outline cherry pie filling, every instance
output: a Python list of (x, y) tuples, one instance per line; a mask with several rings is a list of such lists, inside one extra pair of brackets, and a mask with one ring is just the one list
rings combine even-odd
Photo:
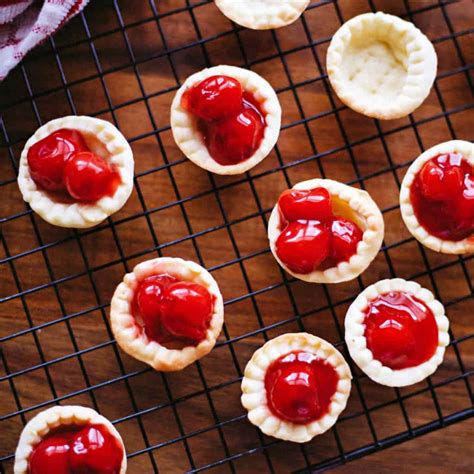
[(83, 136), (78, 130), (60, 129), (32, 145), (28, 150), (27, 159), (30, 172), (32, 178), (39, 188), (54, 196), (55, 200), (59, 202), (94, 202), (106, 196), (113, 196), (121, 182), (120, 174), (115, 167), (89, 149)]
[(306, 424), (320, 419), (329, 412), (331, 400), (336, 391), (339, 378), (335, 368), (326, 361), (311, 353), (304, 351), (295, 351), (282, 356), (271, 363), (265, 374), (265, 387), (268, 407), (276, 417), (297, 424)]
[(29, 474), (119, 474), (123, 457), (123, 449), (116, 437), (102, 424), (92, 424), (84, 426), (73, 426), (61, 427), (51, 432), (35, 446), (29, 460)]
[(328, 191), (323, 186), (310, 190), (299, 190), (291, 189), (283, 192), (278, 201), (279, 210), (282, 223), (281, 232), (276, 242), (276, 252), (280, 260), (291, 270), (296, 273), (307, 274), (317, 270), (323, 270), (336, 266), (339, 262), (348, 261), (357, 251), (357, 245), (362, 240), (363, 232), (357, 224), (348, 218), (336, 215), (333, 208), (333, 201)]
[(264, 134), (265, 122), (265, 116), (254, 96), (243, 89), (239, 81), (231, 77), (221, 75), (210, 77), (188, 89), (182, 96), (182, 107), (198, 118), (198, 126), (210, 155), (218, 163), (225, 166), (238, 164), (250, 158), (259, 147)]
[(383, 365), (395, 370), (418, 366), (431, 358), (435, 353), (438, 343), (438, 329), (434, 315), (427, 305), (412, 295), (401, 291), (394, 291), (381, 295), (370, 301), (365, 312), (365, 334), (368, 349), (372, 352), (374, 359), (380, 361)]
[(410, 198), (416, 217), (424, 229), (432, 235), (445, 240), (460, 241), (473, 235), (474, 231), (474, 169), (462, 155), (458, 153), (441, 154), (426, 162), (415, 178), (410, 190)]
[(215, 297), (202, 285), (187, 281), (180, 281), (176, 278), (166, 273), (147, 277), (140, 284), (136, 292), (132, 305), (132, 314), (142, 326), (144, 331), (149, 338), (169, 348), (180, 348), (191, 345), (195, 346), (205, 339), (212, 317), (215, 301)]

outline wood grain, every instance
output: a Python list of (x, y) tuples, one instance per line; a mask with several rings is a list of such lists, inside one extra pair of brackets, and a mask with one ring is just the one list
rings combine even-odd
[[(3, 223), (0, 257), (19, 256), (1, 266), (0, 287), (2, 298), (27, 292), (0, 305), (0, 337), (27, 331), (3, 342), (0, 375), (27, 371), (0, 382), (1, 416), (27, 410), (2, 422), (0, 430), (0, 457), (13, 453), (24, 423), (40, 410), (30, 408), (60, 398), (60, 402), (93, 406), (116, 423), (130, 454), (158, 444), (151, 454), (135, 454), (130, 460), (130, 474), (154, 472), (154, 464), (164, 473), (184, 472), (269, 443), (269, 449), (237, 458), (232, 465), (238, 472), (270, 472), (269, 459), (276, 472), (287, 472), (340, 455), (334, 433), (338, 433), (344, 452), (375, 442), (368, 422), (380, 440), (408, 429), (395, 390), (375, 385), (355, 370), (356, 382), (348, 406), (336, 428), (303, 447), (262, 437), (246, 420), (240, 402), (239, 378), (252, 352), (268, 338), (303, 328), (343, 347), (341, 327), (347, 305), (363, 287), (385, 277), (413, 278), (428, 288), (437, 290), (442, 301), (447, 303), (454, 338), (461, 339), (473, 334), (472, 279), (474, 262), (423, 250), (411, 239), (399, 215), (397, 182), (420, 150), (454, 137), (472, 139), (472, 97), (461, 59), (452, 38), (441, 8), (429, 8), (436, 1), (410, 1), (412, 10), (426, 8), (412, 19), (435, 42), (441, 78), (423, 105), (415, 113), (416, 131), (407, 118), (379, 124), (386, 135), (382, 141), (374, 121), (344, 108), (331, 91), (331, 98), (340, 111), (335, 115), (323, 76), (327, 40), (340, 24), (334, 3), (310, 9), (303, 16), (312, 41), (319, 44), (311, 50), (302, 21), (276, 32), (239, 31), (245, 58), (230, 24), (211, 3), (193, 8), (210, 62), (243, 65), (247, 61), (277, 89), (284, 112), (283, 127), (277, 149), (246, 178), (211, 176), (184, 159), (175, 145), (169, 129), (169, 107), (179, 81), (207, 64), (200, 45), (183, 48), (199, 40), (189, 12), (168, 13), (187, 4), (184, 0), (160, 0), (154, 3), (160, 15), (161, 36), (148, 1), (117, 1), (120, 19), (112, 1), (95, 1), (86, 9), (85, 20), (94, 39), (97, 64), (91, 52), (82, 18), (76, 18), (53, 39), (59, 57), (48, 42), (33, 52), (0, 86), (0, 110), (10, 146), (2, 135), (0, 152), (1, 214), (5, 218), (25, 211), (14, 177), (22, 146), (40, 122), (71, 113), (95, 115), (116, 122), (131, 143), (136, 160), (137, 186), (127, 206), (95, 230), (78, 232), (52, 227), (31, 212)], [(107, 318), (108, 306), (113, 290), (125, 272), (138, 262), (158, 255), (180, 256), (202, 262), (218, 280), (226, 301), (226, 331), (215, 350), (198, 364), (165, 377), (122, 353), (111, 339)], [(359, 178), (351, 159), (357, 163), (359, 176), (371, 175), (362, 183), (384, 210), (387, 253), (381, 253), (359, 281), (326, 287), (285, 280), (268, 250), (265, 222), (279, 193), (290, 183), (322, 175), (351, 183)], [(466, 422), (345, 466), (340, 471), (407, 472), (446, 472), (455, 462), (456, 472), (472, 472), (472, 423)], [(399, 391), (412, 428), (430, 422), (444, 416), (473, 407), (463, 379), (446, 382), (463, 374), (455, 350), (461, 355), (465, 371), (474, 369), (474, 339), (464, 339), (447, 351), (444, 364), (432, 378), (436, 404), (426, 382)], [(474, 62), (472, 34), (460, 34), (473, 25), (473, 2), (465, 0), (443, 7), (458, 35), (456, 42), (466, 64)], [(338, 1), (344, 20), (369, 9), (367, 1)], [(377, 8), (398, 15), (406, 13), (403, 1), (375, 1)], [(134, 69), (119, 23), (133, 24), (147, 18), (152, 20), (125, 28), (137, 65)], [(229, 472), (229, 463), (213, 468), (213, 472)], [(26, 78), (36, 98), (29, 102)], [(69, 86), (65, 90), (57, 61)], [(285, 64), (278, 57), (278, 48), (285, 52)], [(12, 472), (11, 458), (3, 468)], [(31, 333), (28, 327), (47, 325)], [(363, 404), (369, 408), (370, 416), (364, 415)], [(402, 166), (392, 173), (391, 163)], [(288, 86), (298, 84), (296, 95)], [(443, 108), (453, 112), (444, 118)], [(47, 367), (34, 368), (46, 360)]]

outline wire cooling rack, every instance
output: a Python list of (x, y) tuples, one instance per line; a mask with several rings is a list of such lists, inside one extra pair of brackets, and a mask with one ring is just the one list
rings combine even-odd
[[(23, 425), (36, 413), (53, 404), (82, 404), (95, 408), (114, 422), (127, 446), (130, 473), (199, 471), (210, 469), (219, 472), (278, 472), (320, 470), (341, 464), (473, 416), (471, 380), (474, 355), (472, 316), (472, 256), (459, 257), (435, 254), (416, 243), (402, 224), (397, 203), (399, 183), (408, 165), (423, 150), (439, 142), (455, 138), (472, 140), (472, 2), (433, 1), (314, 1), (296, 24), (277, 31), (255, 32), (232, 25), (209, 0), (95, 1), (66, 27), (25, 59), (0, 86), (1, 201), (2, 217), (0, 341), (1, 345), (0, 388), (0, 471), (12, 472), (14, 450)], [(375, 385), (351, 365), (355, 381), (348, 406), (333, 429), (301, 447), (264, 436), (248, 422), (239, 401), (242, 372), (253, 351), (268, 339), (289, 331), (307, 330), (333, 342), (351, 362), (343, 342), (343, 317), (348, 305), (364, 287), (384, 277), (414, 279), (432, 290), (445, 305), (451, 321), (451, 340), (443, 365), (430, 379), (408, 388), (392, 389)], [(21, 147), (38, 126), (55, 117), (69, 114), (85, 114), (105, 118), (118, 125), (132, 145), (136, 161), (135, 191), (125, 208), (97, 227), (82, 232), (48, 226), (23, 203), (15, 182)], [(219, 282), (226, 301), (226, 324), (214, 352), (180, 373), (160, 374), (129, 358), (115, 345), (106, 316), (114, 287), (137, 262), (159, 255), (173, 255), (192, 259), (209, 268)], [(268, 250), (265, 228), (272, 207), (281, 190), (309, 177), (330, 177), (367, 189), (382, 208), (387, 228), (383, 249), (368, 270), (356, 281), (332, 286), (303, 284), (280, 271)], [(172, 141), (169, 124), (169, 106), (177, 88), (191, 72), (220, 63), (234, 64), (258, 71), (274, 85), (284, 110), (282, 132), (276, 149), (263, 163), (245, 175), (232, 178), (209, 175), (183, 158)], [(341, 104), (330, 87), (325, 72), (325, 53), (332, 34), (345, 21), (360, 12), (382, 10), (411, 20), (432, 39), (440, 59), (436, 85), (425, 103), (409, 118), (384, 123), (355, 114)]]

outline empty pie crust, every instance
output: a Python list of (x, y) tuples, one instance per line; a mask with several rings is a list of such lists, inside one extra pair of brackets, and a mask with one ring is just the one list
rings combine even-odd
[[(173, 136), (179, 148), (195, 164), (208, 171), (222, 175), (232, 175), (244, 173), (258, 164), (270, 153), (277, 141), (279, 135), (281, 122), (281, 108), (276, 93), (270, 84), (256, 73), (249, 70), (231, 66), (221, 65), (205, 69), (188, 77), (177, 93), (172, 103), (171, 110), (171, 125)], [(197, 125), (199, 119), (183, 108), (181, 103), (183, 94), (186, 90), (208, 78), (216, 75), (224, 75), (238, 80), (245, 91), (253, 95), (265, 117), (265, 125), (264, 134), (260, 145), (252, 156), (238, 164), (230, 165), (222, 165), (218, 163), (211, 157)]]
[(377, 254), (381, 246), (384, 235), (384, 223), (382, 215), (378, 207), (367, 192), (330, 179), (311, 179), (297, 184), (291, 189), (309, 190), (321, 187), (325, 187), (331, 196), (334, 214), (350, 219), (358, 225), (363, 232), (362, 240), (358, 243), (357, 252), (347, 261), (340, 262), (337, 266), (322, 270), (316, 270), (307, 274), (300, 274), (292, 272), (279, 258), (276, 251), (276, 242), (282, 230), (282, 221), (277, 202), (271, 214), (268, 225), (268, 237), (272, 253), (279, 264), (290, 274), (298, 279), (313, 283), (337, 283), (352, 280), (362, 273), (370, 264)]
[(14, 474), (28, 474), (29, 459), (34, 449), (50, 431), (61, 426), (76, 425), (86, 425), (97, 424), (104, 425), (107, 429), (117, 440), (123, 451), (123, 457), (120, 470), (120, 474), (125, 474), (127, 469), (127, 463), (125, 447), (119, 433), (110, 421), (91, 408), (79, 406), (54, 406), (39, 413), (28, 422), (22, 431), (16, 451), (15, 455)]
[[(86, 116), (68, 116), (53, 120), (40, 127), (27, 142), (21, 154), (19, 166), (18, 184), (24, 200), (29, 203), (30, 207), (45, 220), (51, 224), (62, 227), (73, 228), (88, 228), (98, 224), (123, 207), (133, 190), (134, 162), (132, 151), (130, 146), (120, 131), (112, 124), (104, 120)], [(81, 132), (87, 145), (91, 151), (115, 166), (121, 177), (121, 182), (113, 196), (106, 196), (92, 203), (62, 203), (55, 200), (52, 194), (39, 188), (30, 174), (27, 158), (28, 151), (31, 146), (59, 129), (73, 129)]]
[(416, 176), (426, 162), (441, 154), (456, 153), (461, 153), (471, 166), (474, 166), (474, 144), (470, 142), (461, 140), (453, 140), (436, 145), (422, 153), (409, 167), (401, 185), (400, 196), (400, 204), (401, 214), (406, 226), (412, 235), (425, 246), (435, 251), (448, 254), (464, 254), (474, 252), (474, 235), (459, 241), (455, 241), (445, 240), (431, 234), (421, 225), (416, 216), (410, 200), (410, 188)]
[(298, 19), (310, 3), (310, 0), (287, 0), (283, 1), (279, 0), (215, 0), (215, 4), (224, 15), (234, 22), (247, 28), (257, 30), (273, 29), (282, 27), (292, 23)]
[(354, 110), (367, 116), (385, 120), (405, 117), (419, 107), (428, 95), (436, 76), (437, 66), (437, 57), (433, 45), (425, 35), (411, 23), (392, 15), (379, 12), (358, 15), (342, 25), (332, 38), (327, 55), (327, 71), (331, 84), (341, 101)]
[[(446, 347), (449, 343), (449, 322), (442, 304), (436, 300), (431, 292), (415, 282), (397, 278), (383, 280), (371, 285), (361, 292), (348, 309), (345, 319), (345, 340), (352, 358), (362, 371), (366, 373), (372, 380), (380, 384), (392, 387), (399, 387), (411, 385), (421, 381), (436, 371), (437, 367), (442, 363)], [(367, 341), (364, 334), (365, 328), (364, 322), (365, 316), (364, 312), (368, 306), (368, 302), (391, 291), (400, 291), (411, 294), (424, 303), (433, 313), (438, 329), (438, 345), (435, 352), (431, 358), (418, 366), (395, 370), (383, 365), (380, 361), (374, 359), (372, 352), (367, 348)]]
[[(111, 302), (111, 328), (120, 347), (131, 356), (148, 364), (156, 370), (163, 371), (176, 371), (180, 370), (209, 353), (214, 346), (222, 328), (224, 317), (223, 299), (217, 283), (208, 271), (196, 263), (178, 258), (163, 257), (143, 262), (135, 266), (132, 272), (125, 275), (123, 280), (116, 289)], [(215, 297), (214, 310), (206, 336), (197, 346), (189, 346), (171, 349), (149, 338), (132, 313), (131, 305), (136, 291), (141, 281), (150, 276), (166, 273), (182, 281), (189, 281), (202, 285)]]
[[(306, 333), (289, 333), (277, 337), (269, 341), (254, 353), (246, 367), (241, 387), (243, 393), (241, 399), (242, 404), (248, 411), (248, 418), (251, 423), (259, 427), (263, 433), (284, 440), (302, 443), (309, 441), (315, 436), (324, 433), (334, 425), (347, 403), (351, 388), (351, 373), (348, 365), (338, 350), (328, 342), (316, 336)], [(329, 407), (329, 411), (319, 419), (305, 424), (295, 424), (279, 418), (272, 413), (268, 407), (264, 380), (268, 368), (273, 361), (293, 351), (303, 351), (312, 353), (331, 364), (339, 376), (339, 381)]]

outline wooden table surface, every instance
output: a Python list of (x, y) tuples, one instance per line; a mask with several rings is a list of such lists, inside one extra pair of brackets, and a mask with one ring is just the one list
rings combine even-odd
[[(51, 403), (90, 405), (115, 422), (131, 455), (128, 473), (183, 472), (236, 455), (232, 462), (213, 467), (212, 472), (287, 472), (322, 462), (357, 449), (383, 439), (472, 408), (466, 373), (474, 368), (472, 281), (474, 260), (424, 251), (411, 237), (402, 222), (398, 207), (398, 184), (410, 162), (425, 148), (453, 138), (472, 139), (472, 96), (467, 79), (474, 56), (472, 0), (464, 0), (440, 7), (437, 1), (373, 1), (377, 9), (404, 16), (407, 5), (414, 12), (413, 21), (434, 41), (439, 60), (439, 79), (426, 101), (410, 118), (380, 123), (344, 108), (327, 85), (324, 68), (327, 45), (341, 21), (371, 9), (367, 1), (347, 0), (322, 5), (314, 1), (301, 22), (275, 32), (235, 31), (211, 2), (191, 0), (193, 17), (182, 0), (95, 1), (49, 42), (34, 51), (0, 86), (0, 108), (4, 129), (0, 141), (1, 217), (7, 218), (2, 225), (0, 296), (8, 298), (0, 307), (0, 338), (4, 338), (0, 368), (0, 457), (12, 455), (24, 422)], [(444, 363), (429, 380), (398, 391), (372, 383), (353, 366), (355, 380), (348, 406), (335, 428), (302, 447), (264, 437), (247, 421), (239, 400), (239, 379), (250, 356), (266, 339), (303, 328), (332, 342), (343, 350), (341, 326), (349, 303), (365, 285), (393, 276), (412, 279), (435, 291), (447, 307), (455, 343), (448, 347)], [(42, 122), (71, 113), (94, 115), (115, 122), (133, 146), (137, 176), (135, 189), (127, 205), (106, 223), (91, 231), (76, 231), (52, 227), (26, 209), (15, 181), (15, 168), (25, 141)], [(220, 285), (226, 302), (226, 328), (212, 354), (183, 371), (164, 376), (127, 356), (113, 342), (107, 320), (110, 299), (116, 285), (136, 263), (158, 255), (177, 256), (196, 260), (211, 270)], [(386, 247), (359, 280), (327, 287), (297, 282), (282, 273), (267, 248), (266, 221), (279, 193), (291, 183), (322, 175), (365, 187), (384, 211)], [(247, 176), (228, 177), (212, 176), (185, 160), (174, 144), (169, 127), (169, 107), (179, 82), (207, 64), (202, 44), (210, 64), (249, 65), (274, 85), (283, 108), (283, 127), (277, 149)], [(473, 472), (472, 421), (466, 421), (335, 469), (342, 472)], [(2, 464), (6, 472), (12, 472), (11, 456)], [(269, 448), (251, 451), (263, 443)], [(149, 445), (157, 448), (141, 454)]]

